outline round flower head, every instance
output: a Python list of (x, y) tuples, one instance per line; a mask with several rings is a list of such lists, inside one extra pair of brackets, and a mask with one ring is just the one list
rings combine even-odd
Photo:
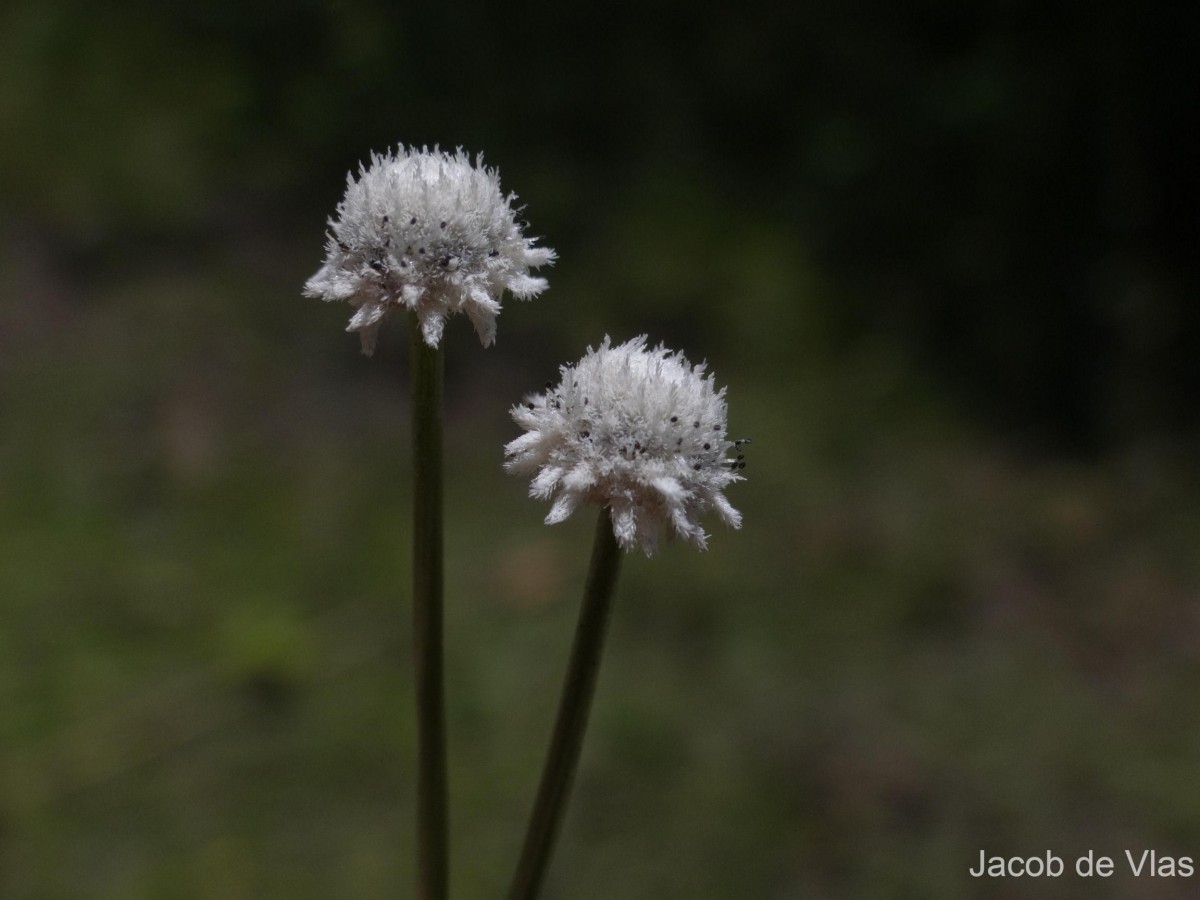
[(530, 494), (544, 500), (558, 493), (545, 522), (560, 523), (584, 500), (610, 508), (615, 536), (626, 551), (639, 544), (648, 556), (655, 550), (663, 524), (674, 534), (704, 549), (708, 540), (697, 518), (711, 506), (728, 526), (740, 527), (741, 517), (721, 492), (728, 484), (743, 479), (735, 472), (745, 464), (727, 454), (744, 443), (727, 441), (725, 389), (715, 390), (711, 376), (704, 377), (705, 365), (691, 366), (681, 354), (668, 352), (662, 345), (647, 351), (645, 335), (613, 348), (608, 337), (575, 365), (562, 366), (560, 384), (547, 383), (546, 391), (513, 408), (513, 419), (528, 432), (505, 446), (507, 471), (533, 475)]
[(515, 195), (501, 193), (497, 170), (483, 167), (481, 155), (473, 166), (461, 149), (453, 155), (435, 149), (431, 152), (404, 150), (397, 154), (373, 154), (370, 166), (360, 166), (358, 178), (348, 175), (346, 193), (329, 225), (325, 265), (305, 284), (304, 295), (330, 301), (348, 301), (355, 310), (347, 330), (359, 332), (364, 353), (372, 354), (383, 315), (393, 307), (415, 312), (427, 345), (438, 346), (447, 316), (460, 310), (470, 318), (484, 346), (494, 342), (496, 314), (500, 311), (500, 298), (506, 290), (522, 300), (535, 296), (547, 288), (547, 280), (529, 275), (529, 270), (554, 261), (554, 250), (533, 246), (537, 238), (525, 238), (512, 205)]

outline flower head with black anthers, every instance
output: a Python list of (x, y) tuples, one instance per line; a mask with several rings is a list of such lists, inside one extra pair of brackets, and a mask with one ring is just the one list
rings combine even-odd
[(575, 364), (561, 367), (561, 381), (513, 408), (512, 416), (527, 432), (505, 447), (508, 472), (533, 475), (530, 495), (543, 500), (558, 494), (545, 521), (550, 525), (566, 519), (583, 500), (610, 508), (615, 536), (625, 551), (640, 545), (648, 556), (655, 551), (662, 526), (704, 550), (708, 540), (697, 519), (711, 507), (728, 526), (740, 527), (741, 517), (721, 492), (730, 484), (744, 479), (736, 472), (745, 465), (738, 451), (745, 442), (727, 440), (725, 389), (715, 390), (711, 376), (704, 376), (705, 365), (692, 366), (682, 355), (659, 346), (647, 351), (645, 335), (613, 348), (607, 335), (601, 345)]
[(433, 348), (439, 344), (447, 315), (462, 311), (470, 318), (484, 347), (493, 343), (501, 296), (507, 290), (519, 299), (529, 299), (547, 288), (547, 280), (529, 275), (530, 269), (554, 262), (552, 249), (534, 246), (536, 238), (525, 238), (512, 204), (516, 195), (502, 193), (496, 169), (483, 167), (481, 155), (473, 166), (461, 148), (453, 155), (435, 149), (431, 152), (402, 149), (396, 154), (372, 154), (370, 166), (360, 166), (358, 178), (348, 174), (346, 193), (330, 221), (324, 266), (305, 284), (304, 295), (330, 301), (347, 301), (355, 310), (347, 330), (359, 332), (364, 353), (372, 354), (382, 318), (393, 307), (415, 312), (425, 342)]

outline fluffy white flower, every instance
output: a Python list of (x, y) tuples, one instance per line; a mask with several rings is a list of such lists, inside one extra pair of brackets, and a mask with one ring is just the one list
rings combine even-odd
[(304, 295), (330, 301), (348, 301), (355, 310), (347, 330), (360, 332), (363, 352), (372, 354), (382, 318), (390, 308), (402, 308), (415, 312), (426, 344), (437, 347), (448, 315), (461, 311), (469, 317), (485, 347), (495, 340), (495, 319), (505, 290), (524, 300), (546, 289), (547, 280), (529, 275), (529, 270), (554, 261), (554, 250), (533, 246), (537, 238), (526, 238), (516, 220), (515, 194), (503, 195), (496, 170), (484, 167), (480, 155), (474, 166), (460, 148), (453, 156), (436, 148), (432, 152), (402, 149), (399, 154), (373, 154), (370, 166), (360, 166), (358, 178), (348, 174), (346, 193), (329, 224), (325, 265), (305, 284)]
[(744, 443), (727, 441), (725, 389), (715, 390), (711, 376), (704, 377), (705, 365), (691, 366), (681, 354), (668, 352), (662, 345), (647, 351), (645, 335), (613, 348), (608, 337), (575, 365), (562, 366), (560, 384), (547, 383), (546, 391), (513, 408), (512, 416), (527, 432), (505, 447), (507, 471), (533, 475), (530, 495), (543, 500), (558, 494), (545, 521), (550, 525), (566, 519), (583, 500), (610, 507), (615, 536), (626, 551), (639, 544), (648, 556), (655, 550), (664, 523), (672, 533), (704, 549), (708, 540), (698, 521), (699, 515), (711, 507), (728, 526), (740, 527), (741, 517), (721, 492), (732, 482), (743, 480), (735, 471), (745, 465), (728, 454)]

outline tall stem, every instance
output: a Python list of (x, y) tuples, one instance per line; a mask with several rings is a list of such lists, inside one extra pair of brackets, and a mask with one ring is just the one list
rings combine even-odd
[(442, 433), (443, 349), (426, 346), (414, 316), (411, 326), (412, 423), (414, 444), (413, 523), (413, 611), (416, 700), (418, 723), (418, 786), (417, 791), (418, 897), (422, 900), (446, 900), (448, 885), (448, 848), (446, 750), (443, 691), (443, 526), (442, 503)]
[(600, 664), (606, 627), (621, 556), (608, 511), (602, 508), (598, 521), (582, 606), (549, 751), (543, 770), (538, 793), (508, 900), (534, 900), (541, 887), (570, 790), (581, 749)]

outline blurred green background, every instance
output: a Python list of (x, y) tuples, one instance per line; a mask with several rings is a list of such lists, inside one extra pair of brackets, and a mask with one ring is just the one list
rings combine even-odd
[[(1191, 129), (1199, 98), (1200, 7), (1098, 3), (607, 4), (216, 2), (184, 5), (10, 0), (0, 10), (0, 896), (7, 898), (377, 898), (411, 895), (414, 737), (408, 619), (409, 461), (405, 334), (393, 321), (371, 360), (343, 330), (349, 310), (301, 298), (348, 171), (373, 150), (404, 143), (481, 151), (526, 205), (530, 231), (561, 254), (545, 296), (504, 306), (496, 347), (483, 352), (464, 319), (447, 329), (448, 679), (454, 894), (464, 900), (502, 896), (530, 807), (574, 623), (592, 525), (586, 514), (555, 528), (500, 465), (511, 405), (608, 333), (620, 341), (643, 332), (708, 363), (729, 391), (731, 433), (753, 437), (746, 482), (729, 490), (746, 527), (716, 532), (705, 555), (683, 545), (627, 560), (581, 770), (545, 898), (1189, 897), (1192, 880), (1127, 875), (1121, 851), (1200, 856), (1200, 484), (1195, 406), (1200, 380), (1200, 192)], [(1111, 880), (975, 881), (966, 875), (981, 849), (1006, 855), (1103, 853), (1119, 861)]]

